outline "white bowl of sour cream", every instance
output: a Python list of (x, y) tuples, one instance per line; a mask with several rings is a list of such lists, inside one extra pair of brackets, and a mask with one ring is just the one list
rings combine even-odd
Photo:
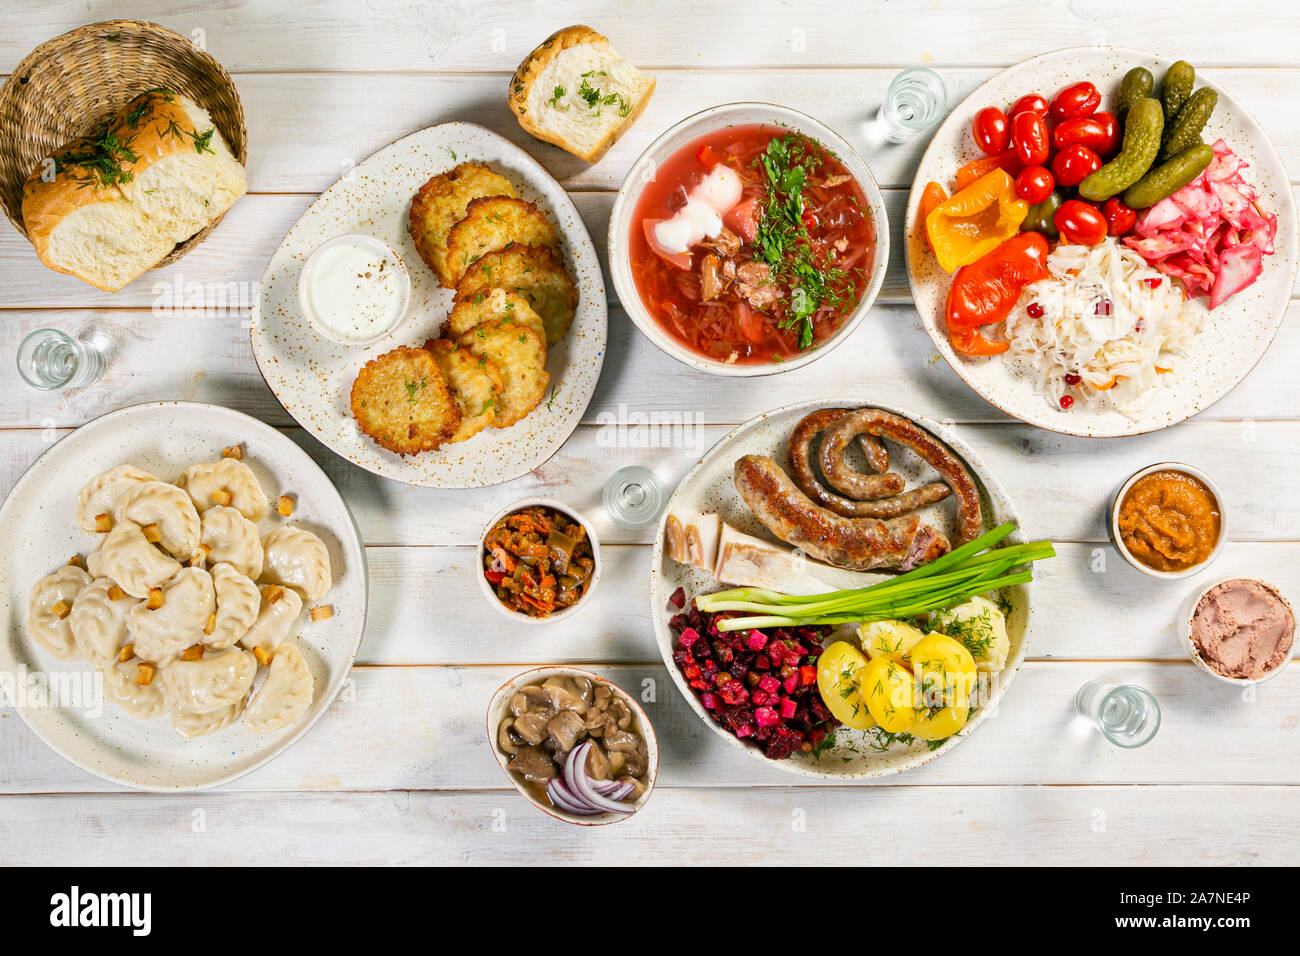
[(386, 243), (372, 236), (347, 233), (324, 242), (310, 254), (300, 274), (298, 292), (300, 308), (314, 330), (323, 337), (339, 344), (361, 346), (372, 344), (393, 331), (405, 317), (411, 294), (410, 276), (399, 255)]

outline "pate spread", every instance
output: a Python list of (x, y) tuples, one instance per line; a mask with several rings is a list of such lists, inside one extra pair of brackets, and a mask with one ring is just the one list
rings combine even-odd
[(1251, 680), (1258, 679), (1281, 664), (1291, 652), (1295, 628), (1294, 616), (1287, 604), (1275, 591), (1260, 582), (1246, 579), (1234, 579), (1218, 584), (1203, 595), (1194, 612), (1189, 633), (1201, 659), (1217, 673), (1225, 677)]
[(1121, 541), (1132, 556), (1146, 566), (1161, 572), (1178, 572), (1202, 563), (1208, 559), (1217, 544), (1221, 527), (1220, 505), (1205, 484), (1191, 475), (1176, 471), (1159, 471), (1144, 476), (1134, 483), (1122, 499), (1118, 519)]

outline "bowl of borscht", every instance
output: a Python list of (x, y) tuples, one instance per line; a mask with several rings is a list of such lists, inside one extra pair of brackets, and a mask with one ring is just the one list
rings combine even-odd
[(888, 228), (882, 195), (867, 165), (845, 139), (807, 114), (773, 104), (737, 103), (713, 107), (688, 117), (657, 138), (636, 161), (620, 189), (611, 214), (608, 241), (610, 268), (619, 300), (639, 329), (663, 351), (685, 364), (720, 376), (756, 376), (790, 370), (810, 363), (847, 338), (867, 314), (882, 285), (888, 259)]

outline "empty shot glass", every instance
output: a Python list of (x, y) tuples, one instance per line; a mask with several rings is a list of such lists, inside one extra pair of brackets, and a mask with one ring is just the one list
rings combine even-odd
[(1113, 745), (1123, 748), (1137, 748), (1149, 743), (1159, 730), (1161, 719), (1160, 707), (1152, 694), (1142, 686), (1098, 679), (1088, 682), (1078, 690), (1075, 700), (1075, 711), (1100, 731)]
[(947, 92), (942, 78), (932, 70), (919, 67), (903, 70), (893, 78), (877, 115), (877, 124), (880, 135), (889, 142), (904, 143), (935, 127), (941, 120), (947, 108)]
[(73, 337), (58, 329), (45, 328), (32, 331), (20, 343), (17, 353), (17, 365), (20, 376), (28, 385), (41, 390), (51, 391), (88, 385), (98, 379), (103, 372), (105, 364), (103, 353), (91, 342)]

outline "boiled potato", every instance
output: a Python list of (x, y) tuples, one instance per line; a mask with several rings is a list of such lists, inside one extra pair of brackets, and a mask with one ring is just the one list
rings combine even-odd
[(921, 703), (926, 709), (966, 703), (976, 682), (976, 667), (972, 656), (963, 645), (953, 638), (933, 632), (916, 643), (911, 652), (913, 674), (921, 689)]
[(969, 714), (969, 705), (964, 699), (949, 706), (924, 712), (909, 732), (917, 738), (930, 741), (943, 740), (960, 731), (966, 724)]
[(896, 620), (882, 620), (864, 624), (859, 627), (859, 637), (868, 656), (873, 659), (882, 657), (892, 659), (905, 665), (910, 665), (909, 653), (914, 645), (924, 637), (924, 633), (911, 624)]
[(1006, 665), (1009, 653), (1009, 641), (1004, 613), (998, 605), (985, 597), (977, 596), (964, 603), (933, 614), (931, 623), (934, 628), (960, 641), (972, 655), (980, 672), (999, 673)]
[(847, 727), (864, 731), (876, 725), (876, 720), (872, 717), (860, 692), (858, 681), (859, 674), (868, 664), (867, 658), (848, 642), (838, 641), (829, 645), (822, 653), (818, 661), (818, 689), (822, 699), (834, 717)]
[(859, 688), (866, 701), (869, 712), (883, 730), (892, 733), (900, 733), (909, 731), (921, 715), (917, 705), (919, 701), (918, 686), (911, 672), (898, 662), (888, 657), (878, 657), (871, 660), (861, 672)]

